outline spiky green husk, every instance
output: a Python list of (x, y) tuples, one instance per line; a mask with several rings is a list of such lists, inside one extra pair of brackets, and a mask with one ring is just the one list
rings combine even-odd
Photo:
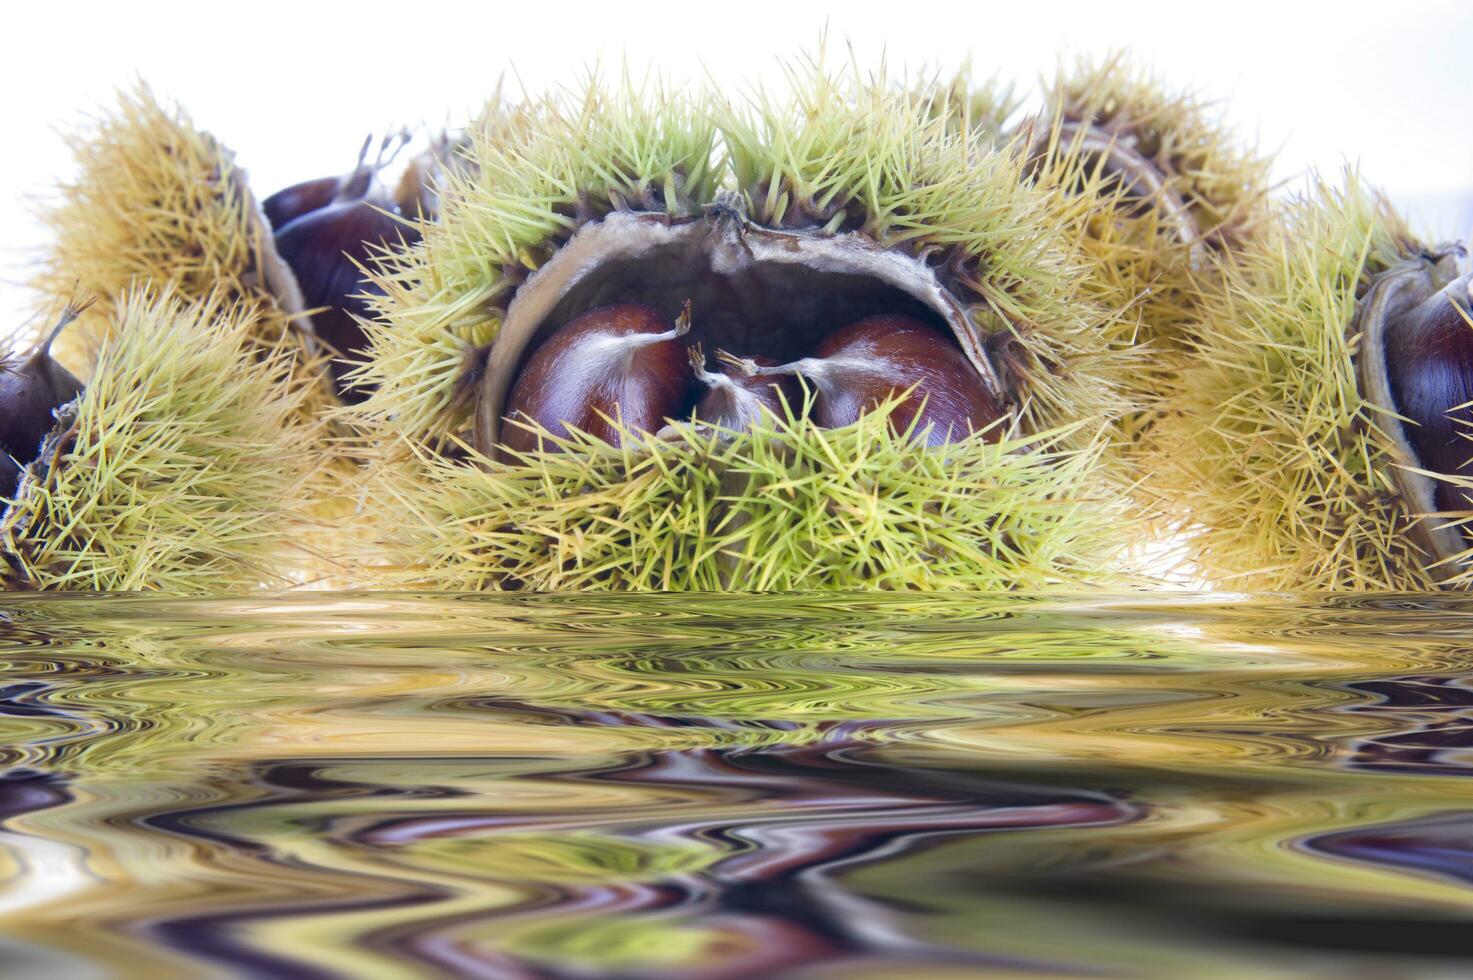
[[(474, 588), (1016, 588), (1119, 579), (1115, 558), (1129, 532), (1108, 462), (1109, 432), (1129, 407), (1120, 390), (1138, 355), (1109, 312), (1087, 297), (1091, 261), (1080, 255), (1054, 200), (1025, 181), (1021, 153), (985, 153), (914, 87), (810, 65), (795, 73), (790, 100), (759, 94), (748, 107), (701, 93), (591, 87), (570, 101), (540, 101), (471, 134), (470, 167), (446, 177), (439, 221), (423, 227), (423, 242), (380, 269), (382, 324), (366, 324), (373, 352), (360, 376), (377, 389), (364, 405), (348, 410), (367, 436), (373, 508), (384, 515), (378, 581)], [(964, 303), (1019, 397), (1019, 437), (1002, 449), (981, 443), (934, 455), (888, 435), (882, 418), (866, 419), (856, 429), (825, 433), (805, 424), (725, 442), (688, 435), (619, 452), (591, 443), (488, 468), (436, 459), (435, 450), (467, 442), (478, 364), (519, 284), (582, 226), (618, 208), (696, 216), (734, 191), (758, 225), (863, 232), (886, 247), (926, 260)], [(732, 561), (751, 562), (739, 580), (729, 576)]]
[[(1132, 399), (1144, 410), (1126, 423), (1138, 441), (1147, 438), (1153, 416), (1150, 410), (1178, 371), (1186, 344), (1200, 320), (1197, 309), (1200, 292), (1211, 287), (1217, 264), (1230, 259), (1268, 224), (1269, 159), (1247, 145), (1223, 123), (1220, 112), (1194, 94), (1175, 90), (1117, 53), (1098, 61), (1083, 59), (1059, 72), (1046, 90), (1044, 114), (1027, 122), (1024, 133), (1036, 158), (1032, 179), (1055, 196), (1061, 213), (1096, 266), (1088, 281), (1097, 302), (1129, 312), (1135, 341), (1147, 355), (1130, 377)], [(1126, 187), (1108, 176), (1098, 154), (1087, 152), (1082, 138), (1064, 135), (1060, 123), (1090, 123), (1096, 131), (1135, 152), (1163, 177), (1163, 185), (1145, 209), (1124, 194)], [(1179, 208), (1193, 230), (1187, 235), (1174, 211)]]
[(257, 309), (218, 295), (198, 304), (139, 291), (120, 297), (91, 381), (79, 399), (62, 410), (58, 426), (0, 520), (0, 583), (18, 589), (218, 591), (280, 584), (294, 558), (291, 541), (317, 458), (308, 448), (320, 436), (301, 420), (303, 392), (283, 381), (287, 354), (246, 356), (258, 332)]
[(1008, 153), (980, 154), (921, 96), (887, 80), (829, 75), (817, 64), (793, 78), (796, 96), (782, 102), (760, 94), (754, 111), (702, 95), (628, 88), (611, 92), (592, 84), (572, 105), (551, 99), (525, 107), (514, 126), (503, 123), (472, 132), (471, 172), (447, 175), (441, 221), (423, 227), (424, 243), (387, 263), (374, 279), (388, 294), (380, 303), (384, 324), (368, 326), (372, 362), (360, 374), (378, 390), (353, 417), (419, 441), (464, 429), (467, 368), (478, 349), (493, 340), (515, 287), (583, 224), (623, 207), (691, 216), (713, 202), (724, 185), (736, 184), (755, 221), (773, 226), (824, 226), (862, 231), (884, 245), (928, 258), (970, 302), (972, 315), (986, 331), (1011, 338), (1014, 368), (1027, 374), (1023, 416), (1039, 428), (1124, 413), (1121, 380), (1134, 356), (1112, 332), (1113, 316), (1085, 298), (1091, 263), (1076, 248), (1049, 198), (1023, 185), (1021, 160)]
[(1398, 496), (1384, 414), (1360, 395), (1353, 359), (1358, 339), (1350, 329), (1358, 295), (1372, 276), (1421, 249), (1382, 197), (1351, 176), (1342, 190), (1323, 184), (1285, 206), (1284, 226), (1246, 251), (1204, 300), (1192, 356), (1184, 364), (1160, 428), (1160, 447), (1150, 460), (1157, 486), (1191, 534), (1191, 553), (1203, 576), (1218, 585), (1251, 590), (1429, 589), (1439, 578), (1408, 532), (1416, 518)]
[(1226, 250), (1251, 239), (1266, 219), (1270, 159), (1259, 155), (1222, 121), (1221, 110), (1194, 93), (1175, 90), (1118, 52), (1097, 62), (1083, 57), (1071, 69), (1060, 69), (1045, 99), (1052, 111), (1074, 120), (1093, 120), (1096, 126), (1120, 138), (1132, 140), (1136, 148), (1163, 171), (1173, 189), (1180, 195), (1205, 239)]
[(1026, 443), (1012, 438), (993, 444), (979, 436), (939, 449), (918, 448), (909, 435), (892, 432), (887, 420), (892, 403), (839, 430), (771, 416), (741, 434), (683, 424), (665, 438), (626, 432), (620, 448), (581, 434), (565, 440), (541, 433), (566, 451), (530, 453), (515, 463), (482, 462), (484, 470), (423, 456), (379, 469), (371, 492), (395, 516), (382, 557), (398, 566), (384, 569), (384, 580), (407, 587), (649, 590), (954, 589), (1038, 589), (1067, 584), (1124, 583), (1123, 570), (1100, 559), (1118, 542), (1119, 502), (1090, 479), (1103, 445), (1066, 449), (1074, 433), (1054, 430)]
[(81, 377), (87, 377), (129, 291), (138, 286), (172, 290), (181, 298), (247, 305), (252, 313), (250, 339), (260, 353), (289, 349), (295, 361), (291, 366), (304, 385), (317, 389), (314, 403), (321, 408), (331, 399), (316, 355), (291, 324), (290, 312), (269, 286), (264, 257), (269, 232), (231, 151), (209, 134), (198, 129), (181, 109), (163, 106), (143, 84), (119, 94), (115, 110), (68, 138), (77, 164), (77, 178), (58, 187), (57, 199), (41, 216), (55, 237), (34, 285), (58, 305), (79, 294), (96, 299), (95, 305), (60, 338), (55, 354)]
[(1009, 123), (1022, 107), (1023, 101), (1013, 84), (996, 75), (980, 78), (974, 77), (970, 62), (948, 76), (938, 76), (923, 82), (914, 89), (931, 113), (945, 119), (950, 126), (965, 139), (988, 151), (999, 149), (1009, 142)]

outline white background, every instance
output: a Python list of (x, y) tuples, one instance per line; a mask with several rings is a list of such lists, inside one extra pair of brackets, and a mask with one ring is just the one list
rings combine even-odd
[(850, 44), (865, 65), (950, 68), (969, 58), (980, 73), (999, 72), (1029, 89), (1066, 54), (1125, 48), (1175, 83), (1223, 100), (1228, 117), (1262, 147), (1278, 150), (1278, 176), (1292, 185), (1309, 168), (1332, 172), (1351, 160), (1398, 201), (1429, 236), (1467, 236), (1473, 226), (1473, 3), (1424, 0), (1311, 4), (1285, 0), (1047, 3), (856, 2), (835, 6), (783, 3), (533, 2), (446, 4), (419, 2), (296, 3), (35, 3), (6, 10), (0, 72), (6, 130), (0, 162), (0, 336), (37, 313), (21, 282), (46, 233), (31, 217), (34, 201), (71, 170), (59, 132), (110, 101), (112, 90), (140, 76), (233, 148), (262, 196), (290, 182), (348, 170), (364, 135), (398, 124), (457, 125), (474, 112), (505, 72), (515, 89), (574, 84), (591, 64), (649, 66), (676, 80), (707, 74), (723, 84), (781, 84), (779, 61), (815, 46), (825, 26), (833, 53)]

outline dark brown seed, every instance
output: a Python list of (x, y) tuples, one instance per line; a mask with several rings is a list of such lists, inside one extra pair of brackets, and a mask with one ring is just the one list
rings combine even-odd
[[(1423, 468), (1440, 473), (1473, 477), (1473, 407), (1468, 404), (1473, 398), (1473, 326), (1467, 318), (1469, 278), (1462, 278), (1389, 323), (1386, 332), (1386, 357), (1389, 379), (1398, 412), (1413, 422), (1405, 430)], [(1473, 508), (1473, 493), (1440, 481), (1437, 491), (1437, 504), (1442, 510), (1455, 511)]]
[[(21, 475), (21, 467), (6, 453), (0, 451), (0, 499), (9, 499), (13, 498), (19, 483)], [(0, 505), (1, 510), (4, 505)]]
[[(508, 396), (501, 438), (504, 449), (516, 454), (538, 449), (538, 436), (517, 424), (517, 420), (534, 422), (561, 437), (573, 427), (617, 445), (621, 440), (620, 430), (607, 419), (620, 420), (627, 431), (657, 432), (667, 418), (679, 417), (687, 407), (694, 372), (680, 338), (688, 329), (688, 312), (674, 323), (653, 307), (635, 303), (623, 303), (590, 309), (565, 324), (536, 349), (521, 371)], [(541, 448), (552, 450), (558, 447), (549, 443)]]
[(720, 363), (716, 371), (707, 371), (704, 355), (700, 346), (689, 349), (695, 379), (706, 386), (705, 394), (700, 397), (694, 412), (695, 419), (736, 431), (750, 429), (765, 410), (780, 419), (789, 417), (801, 410), (803, 403), (801, 386), (794, 375), (755, 377), (745, 373), (744, 367), (748, 364), (764, 367), (776, 366), (776, 362), (764, 357), (739, 358), (722, 351), (716, 352)]
[(330, 205), (365, 198), (373, 187), (375, 176), (407, 139), (407, 135), (398, 137), (398, 146), (393, 145), (396, 138), (392, 133), (383, 140), (377, 160), (371, 163), (366, 158), (372, 143), (372, 135), (366, 138), (361, 148), (355, 168), (350, 173), (304, 181), (280, 190), (266, 198), (262, 203), (262, 209), (272, 229), (279, 230), (289, 223), (307, 214)]
[(50, 356), (49, 350), (56, 336), (81, 310), (70, 307), (48, 337), (31, 354), (0, 362), (0, 450), (24, 465), (37, 457), (43, 440), (55, 424), (54, 411), (72, 400), (84, 389), (82, 383)]
[(1001, 426), (993, 425), (1005, 416), (1007, 409), (992, 398), (965, 354), (941, 331), (909, 316), (879, 315), (852, 322), (824, 338), (813, 356), (774, 368), (757, 368), (752, 372), (758, 376), (786, 373), (802, 376), (814, 387), (813, 419), (827, 429), (848, 425), (886, 400), (898, 397), (911, 388), (889, 418), (894, 431), (925, 431), (927, 445), (936, 446), (956, 441), (990, 426), (988, 438), (993, 442), (1001, 437)]
[(327, 205), (286, 224), (275, 236), (277, 249), (294, 273), (307, 308), (319, 310), (312, 315), (314, 331), (335, 352), (330, 369), (340, 395), (345, 401), (357, 402), (368, 396), (368, 390), (349, 385), (344, 377), (363, 353), (368, 343), (355, 317), (369, 318), (373, 314), (366, 297), (380, 291), (361, 274), (358, 264), (366, 264), (380, 254), (384, 244), (402, 242), (409, 245), (418, 240), (418, 231), (365, 200), (352, 200)]
[(343, 177), (329, 177), (303, 182), (276, 192), (262, 202), (262, 208), (272, 229), (278, 229), (302, 216), (333, 203), (344, 183)]

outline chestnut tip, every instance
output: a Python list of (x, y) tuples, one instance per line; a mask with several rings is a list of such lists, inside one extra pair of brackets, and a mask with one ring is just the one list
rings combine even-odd
[(719, 362), (738, 371), (746, 377), (750, 378), (758, 376), (762, 369), (753, 358), (744, 358), (733, 354), (721, 348), (716, 348), (715, 355)]
[(705, 380), (712, 375), (706, 368), (706, 357), (701, 344), (697, 342), (687, 349), (688, 358), (692, 368), (699, 380)]
[(73, 297), (64, 307), (56, 322), (46, 336), (38, 343), (29, 356), (32, 359), (49, 355), (50, 349), (63, 330), (94, 305), (98, 299), (94, 296), (83, 298)]

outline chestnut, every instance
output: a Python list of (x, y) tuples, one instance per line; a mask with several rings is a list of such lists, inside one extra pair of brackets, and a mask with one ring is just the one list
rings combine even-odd
[(813, 419), (826, 429), (846, 426), (888, 399), (904, 396), (889, 418), (893, 431), (922, 433), (928, 446), (940, 446), (987, 428), (991, 442), (1001, 438), (1001, 427), (994, 424), (1006, 415), (1006, 407), (990, 394), (965, 354), (941, 331), (913, 317), (897, 314), (874, 315), (845, 325), (821, 340), (813, 356), (775, 367), (762, 367), (748, 359), (742, 369), (753, 378), (793, 373), (813, 384)]
[(350, 384), (346, 377), (368, 345), (357, 319), (373, 316), (368, 297), (381, 291), (359, 271), (390, 242), (413, 244), (419, 237), (416, 227), (399, 218), (394, 204), (373, 179), (386, 160), (391, 140), (387, 137), (373, 166), (363, 163), (369, 143), (365, 142), (357, 168), (347, 176), (303, 182), (273, 194), (261, 205), (273, 227), (275, 248), (294, 273), (305, 307), (313, 310), (313, 331), (334, 353), (329, 369), (339, 396), (346, 402), (360, 402), (371, 392), (366, 388)]
[(715, 372), (707, 370), (704, 353), (699, 344), (688, 351), (694, 376), (707, 389), (696, 404), (693, 418), (734, 431), (749, 429), (767, 411), (781, 418), (793, 414), (802, 407), (802, 392), (795, 376), (754, 377), (746, 374), (744, 366), (750, 364), (760, 367), (776, 367), (776, 362), (764, 357), (739, 358), (720, 350), (715, 353), (722, 366)]
[(418, 240), (418, 232), (368, 199), (339, 202), (313, 211), (284, 226), (275, 236), (276, 248), (295, 274), (305, 306), (312, 311), (313, 331), (334, 353), (329, 369), (340, 396), (347, 402), (360, 402), (370, 393), (365, 387), (351, 385), (345, 377), (367, 346), (367, 339), (356, 318), (370, 318), (373, 314), (368, 298), (382, 291), (363, 276), (360, 267), (372, 260), (389, 241), (412, 244)]
[(91, 304), (69, 305), (53, 329), (30, 354), (0, 361), (0, 453), (13, 458), (13, 462), (25, 464), (36, 458), (44, 440), (55, 424), (54, 411), (77, 397), (83, 389), (82, 383), (50, 356), (50, 348), (61, 331)]
[[(21, 476), (21, 466), (7, 453), (0, 450), (0, 502), (13, 497), (18, 487)], [(0, 506), (1, 511), (4, 506)]]
[[(1404, 430), (1422, 468), (1437, 472), (1467, 477), (1473, 476), (1473, 389), (1473, 321), (1470, 317), (1470, 277), (1462, 277), (1389, 321), (1384, 332), (1385, 357), (1388, 379), (1397, 411), (1412, 424)], [(1446, 481), (1437, 481), (1435, 500), (1441, 511), (1465, 511), (1473, 508), (1471, 492)]]
[(680, 416), (687, 404), (694, 377), (691, 361), (679, 339), (690, 330), (690, 303), (674, 323), (657, 309), (640, 303), (620, 303), (588, 309), (558, 329), (539, 346), (522, 368), (506, 399), (502, 440), (503, 456), (558, 447), (542, 443), (538, 433), (519, 423), (536, 423), (558, 437), (567, 435), (572, 427), (618, 446), (622, 430), (656, 432), (667, 418)]

